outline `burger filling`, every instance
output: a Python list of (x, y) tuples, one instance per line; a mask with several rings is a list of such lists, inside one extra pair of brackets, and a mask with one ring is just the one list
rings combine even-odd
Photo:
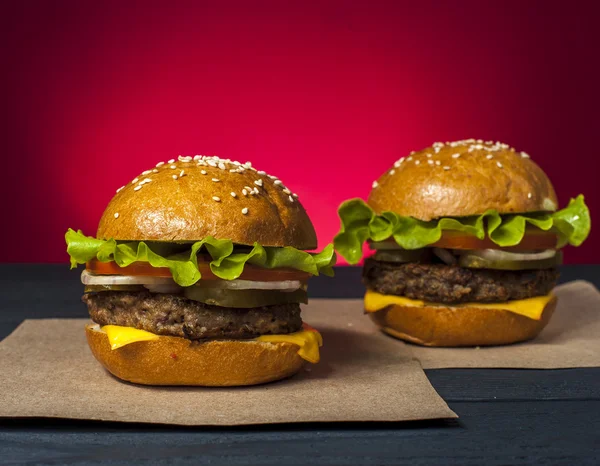
[(461, 267), (455, 264), (451, 265), (437, 261), (435, 257), (426, 262), (415, 262), (401, 263), (378, 260), (372, 258), (366, 259), (363, 271), (363, 279), (366, 287), (379, 293), (399, 296), (431, 302), (449, 304), (457, 304), (471, 302), (491, 303), (518, 300), (547, 295), (554, 287), (559, 275), (556, 267), (541, 269), (519, 270), (499, 270)]
[(113, 325), (132, 327), (160, 335), (181, 337), (193, 340), (210, 339), (250, 339), (261, 335), (294, 333), (302, 328), (299, 303), (287, 303), (247, 308), (217, 306), (189, 299), (182, 295), (155, 293), (145, 291), (113, 291), (91, 292), (84, 294), (82, 300), (88, 307), (91, 319), (102, 326)]

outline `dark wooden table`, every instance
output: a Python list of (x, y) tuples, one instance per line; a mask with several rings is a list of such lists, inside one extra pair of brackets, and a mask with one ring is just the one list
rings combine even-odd
[[(25, 420), (0, 420), (0, 464), (152, 465), (157, 464), (309, 464), (322, 465), (339, 464), (482, 465), (560, 464), (577, 466), (600, 464), (600, 368), (557, 370), (462, 370), (450, 369), (425, 371), (434, 387), (460, 417), (457, 421), (393, 423), (313, 424), (234, 428), (187, 428), (108, 423), (35, 419)], [(53, 317), (86, 317), (86, 310), (79, 300), (82, 291), (77, 272), (71, 272), (63, 265), (4, 265), (0, 266), (0, 338), (6, 337), (23, 319)], [(340, 268), (335, 279), (317, 278), (311, 285), (311, 297), (361, 297), (360, 271), (355, 268)], [(586, 279), (600, 286), (600, 266), (564, 266), (561, 280)]]

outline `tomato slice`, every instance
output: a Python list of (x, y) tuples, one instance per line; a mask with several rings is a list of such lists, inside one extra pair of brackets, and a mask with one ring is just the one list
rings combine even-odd
[[(481, 240), (474, 236), (465, 234), (457, 231), (444, 231), (440, 240), (428, 246), (431, 247), (436, 247), (448, 249), (474, 250), (489, 249), (496, 249), (508, 251), (527, 251), (536, 250), (555, 249), (557, 245), (557, 236), (554, 232), (549, 232), (537, 229), (527, 229), (524, 236), (519, 244), (511, 247), (500, 247), (487, 237)], [(387, 240), (393, 242), (393, 239)]]
[[(148, 262), (135, 262), (128, 266), (124, 267), (120, 267), (114, 262), (101, 262), (96, 259), (93, 259), (86, 263), (86, 270), (97, 275), (133, 275), (142, 276), (171, 277), (171, 273), (168, 268), (158, 268), (152, 267)], [(305, 280), (311, 277), (309, 273), (289, 268), (267, 269), (255, 266), (247, 263), (239, 279), (255, 281), (273, 281), (296, 280)], [(208, 262), (199, 260), (198, 265), (199, 270), (202, 276), (202, 280), (220, 280), (210, 269)]]

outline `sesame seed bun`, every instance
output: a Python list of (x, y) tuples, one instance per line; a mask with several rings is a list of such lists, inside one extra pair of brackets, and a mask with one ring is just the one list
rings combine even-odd
[(420, 307), (393, 305), (369, 314), (372, 320), (386, 333), (400, 339), (419, 345), (434, 347), (488, 346), (509, 344), (534, 339), (548, 323), (556, 307), (557, 298), (555, 297), (547, 303), (539, 321), (506, 310), (496, 309), (483, 309), (475, 307), (430, 306)]
[(367, 202), (376, 212), (391, 211), (403, 216), (409, 216), (426, 221), (442, 217), (456, 217), (482, 214), (489, 209), (496, 209), (500, 214), (551, 211), (556, 210), (558, 202), (553, 186), (544, 171), (523, 152), (517, 152), (505, 144), (470, 140), (443, 144), (438, 142), (433, 146), (414, 153), (398, 161), (374, 183)]
[(179, 158), (151, 168), (120, 189), (110, 202), (100, 220), (97, 235), (100, 239), (163, 241), (195, 241), (211, 236), (221, 239), (229, 239), (238, 244), (251, 245), (256, 241), (264, 246), (289, 246), (299, 249), (314, 249), (317, 245), (315, 230), (305, 210), (294, 194), (285, 187), (279, 180), (253, 168), (246, 164), (210, 157), (201, 158), (179, 157)]
[(181, 337), (162, 336), (156, 340), (135, 342), (112, 351), (106, 334), (100, 330), (96, 324), (86, 326), (85, 330), (88, 343), (95, 358), (112, 374), (118, 378), (130, 382), (147, 385), (229, 386), (240, 386), (260, 384), (290, 377), (299, 371), (304, 365), (304, 361), (298, 354), (298, 345), (282, 342), (275, 343), (252, 340), (231, 340), (200, 342), (194, 342)]

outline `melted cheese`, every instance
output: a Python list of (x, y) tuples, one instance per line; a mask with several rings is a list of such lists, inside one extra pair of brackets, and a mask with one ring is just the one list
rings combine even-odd
[(307, 361), (313, 363), (318, 363), (320, 359), (319, 347), (321, 347), (323, 343), (322, 337), (319, 332), (304, 324), (304, 330), (288, 334), (267, 335), (263, 335), (256, 338), (259, 341), (276, 343), (281, 342), (291, 343), (299, 346), (298, 355)]
[(107, 325), (102, 327), (102, 330), (107, 334), (112, 351), (113, 350), (135, 342), (144, 341), (156, 340), (160, 338), (160, 336), (146, 331), (128, 327), (112, 325)]
[[(323, 343), (322, 337), (319, 332), (305, 324), (303, 330), (288, 334), (265, 335), (257, 337), (256, 341), (276, 343), (282, 342), (294, 344), (299, 346), (298, 355), (309, 362), (314, 363), (318, 363), (320, 358), (319, 348)], [(112, 351), (135, 342), (157, 340), (161, 336), (146, 331), (124, 326), (106, 325), (100, 329), (107, 334)]]
[[(450, 306), (454, 308), (469, 307), (474, 307), (482, 309), (491, 309), (504, 310), (524, 316), (534, 320), (540, 320), (542, 314), (544, 309), (548, 303), (554, 297), (553, 293), (545, 296), (536, 297), (520, 300), (515, 300), (502, 303), (466, 303)], [(449, 307), (442, 304), (430, 303), (420, 300), (415, 300), (399, 296), (380, 294), (376, 292), (368, 290), (364, 296), (365, 310), (368, 312), (376, 312), (390, 305), (397, 305), (411, 307), (422, 307), (426, 305), (433, 307)]]

